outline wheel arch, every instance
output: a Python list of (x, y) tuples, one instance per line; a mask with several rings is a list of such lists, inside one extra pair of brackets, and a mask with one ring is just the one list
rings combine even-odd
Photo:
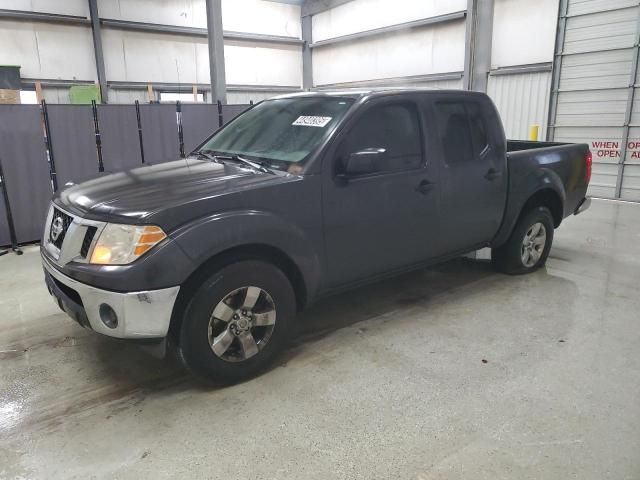
[(230, 264), (245, 260), (260, 260), (274, 265), (284, 273), (291, 283), (296, 299), (297, 311), (302, 310), (308, 301), (308, 289), (302, 272), (298, 266), (285, 252), (278, 248), (267, 244), (253, 243), (233, 247), (214, 254), (193, 271), (182, 285), (174, 306), (169, 327), (169, 333), (176, 341), (179, 335), (182, 315), (190, 300), (200, 284), (212, 273)]
[(554, 227), (557, 228), (561, 223), (563, 218), (564, 208), (563, 200), (555, 190), (551, 188), (543, 188), (532, 194), (525, 202), (522, 207), (518, 216), (518, 220), (530, 210), (536, 207), (545, 207), (550, 211), (554, 221)]

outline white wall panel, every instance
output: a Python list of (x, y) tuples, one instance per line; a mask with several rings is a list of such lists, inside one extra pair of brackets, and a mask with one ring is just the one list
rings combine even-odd
[(257, 33), (275, 35), (301, 37), (301, 18), (300, 6), (260, 0), (222, 0), (222, 10), (223, 26), (225, 30), (231, 31)]
[(602, 90), (580, 91), (563, 91), (558, 97), (558, 104), (555, 124), (561, 126), (591, 126), (620, 125), (624, 124), (624, 118), (627, 101), (628, 93), (625, 89), (606, 89)]
[(89, 16), (89, 12), (88, 1), (84, 0), (2, 0), (0, 3), (0, 8), (14, 10), (30, 11), (81, 16)]
[(152, 34), (147, 32), (133, 32), (107, 28), (102, 28), (106, 75), (108, 79), (112, 81), (191, 83), (207, 83), (209, 78), (198, 78), (198, 70), (196, 50), (197, 44), (202, 44), (206, 47), (206, 39), (187, 37), (182, 37), (175, 35)]
[(529, 0), (495, 0), (492, 45), (492, 53), (491, 64), (493, 68), (527, 64), (549, 62), (553, 60), (559, 0), (537, 0), (533, 2)]
[(630, 165), (628, 164), (624, 166), (622, 185), (621, 197), (627, 200), (637, 201), (640, 202), (640, 165)]
[(302, 81), (302, 57), (300, 47), (295, 45), (279, 45), (251, 44), (247, 42), (225, 42), (225, 63), (227, 84), (256, 85), (300, 86)]
[[(234, 31), (300, 37), (300, 6), (291, 5), (261, 0), (223, 0), (222, 5), (223, 26), (225, 30)], [(151, 23), (206, 28), (206, 9), (205, 0), (99, 0), (100, 17)]]
[(313, 42), (377, 28), (440, 15), (466, 9), (466, 0), (355, 0), (313, 16)]
[(42, 87), (43, 95), (46, 102), (52, 104), (66, 104), (70, 103), (69, 91), (69, 87)]
[(631, 49), (596, 52), (569, 55), (563, 57), (560, 84), (560, 90), (577, 90), (607, 88), (628, 88), (633, 53)]
[(109, 89), (109, 104), (132, 104), (137, 100), (141, 103), (148, 103), (148, 93), (146, 89), (125, 90), (123, 89)]
[(570, 16), (582, 15), (590, 13), (600, 12), (609, 10), (612, 6), (613, 3), (616, 8), (621, 8), (634, 6), (638, 4), (637, 0), (583, 0), (579, 1), (573, 1), (569, 3), (568, 14)]
[[(103, 39), (106, 73), (109, 80), (116, 81), (176, 83), (188, 84), (209, 82), (208, 51), (206, 39), (165, 34), (151, 34), (147, 32), (133, 32), (107, 28), (103, 28)], [(299, 46), (242, 42), (225, 42), (226, 80), (230, 84), (299, 86), (301, 82), (301, 52)]]
[(569, 17), (567, 21), (563, 53), (569, 54), (630, 47), (633, 43), (636, 30), (636, 7), (593, 14), (587, 14), (576, 17)]
[(205, 0), (98, 0), (98, 7), (100, 16), (106, 18), (151, 23), (206, 28), (206, 17)]
[(0, 21), (0, 64), (21, 66), (21, 76), (27, 78), (72, 79), (85, 80), (94, 80), (96, 77), (92, 38), (90, 28), (82, 26), (58, 25), (44, 23)]
[(543, 140), (546, 136), (550, 87), (551, 79), (551, 72), (536, 72), (532, 73), (506, 74), (502, 75), (490, 75), (487, 94), (492, 98), (498, 109), (503, 122), (507, 138), (512, 139), (527, 139), (530, 125), (540, 125), (539, 140)]
[(455, 22), (432, 27), (426, 27), (408, 31), (392, 33), (344, 43), (315, 48), (313, 52), (314, 85), (319, 85), (406, 76), (462, 71), (464, 67), (464, 50), (465, 28), (464, 22)]

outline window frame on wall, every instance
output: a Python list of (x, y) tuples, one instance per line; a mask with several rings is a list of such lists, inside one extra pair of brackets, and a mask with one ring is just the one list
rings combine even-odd
[[(172, 90), (157, 90), (158, 99), (159, 103), (174, 103), (179, 100), (182, 103), (205, 103), (205, 99), (204, 92), (198, 91), (197, 96), (197, 102), (193, 97), (193, 92), (183, 92)], [(165, 98), (167, 97), (173, 97), (171, 98)]]
[(32, 105), (37, 105), (39, 104), (37, 96), (37, 93), (35, 89), (20, 89), (20, 100), (21, 104)]

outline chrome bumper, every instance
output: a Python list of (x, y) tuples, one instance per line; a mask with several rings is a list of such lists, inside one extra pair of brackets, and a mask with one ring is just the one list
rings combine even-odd
[[(80, 324), (102, 334), (117, 338), (138, 339), (164, 338), (167, 334), (173, 309), (180, 287), (178, 286), (157, 290), (121, 293), (104, 290), (81, 283), (63, 274), (51, 265), (50, 261), (43, 254), (42, 259), (48, 289), (54, 298), (57, 305)], [(104, 304), (110, 306), (117, 316), (117, 325), (113, 328), (108, 327), (101, 319), (100, 307)]]
[(577, 215), (585, 211), (590, 207), (591, 203), (591, 198), (589, 197), (585, 197), (576, 208), (573, 215)]

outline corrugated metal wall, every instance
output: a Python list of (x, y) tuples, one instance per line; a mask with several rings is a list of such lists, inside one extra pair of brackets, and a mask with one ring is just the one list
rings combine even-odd
[(559, 30), (560, 55), (556, 57), (557, 78), (551, 106), (555, 111), (550, 139), (561, 141), (584, 142), (590, 145), (594, 160), (593, 175), (589, 193), (596, 196), (640, 201), (640, 102), (635, 91), (638, 55), (639, 11), (638, 2), (629, 0), (566, 0), (566, 28)]
[(530, 127), (537, 124), (540, 128), (538, 140), (543, 140), (546, 136), (551, 75), (551, 71), (536, 72), (501, 74), (490, 75), (487, 94), (492, 98), (500, 113), (508, 139), (527, 139)]

